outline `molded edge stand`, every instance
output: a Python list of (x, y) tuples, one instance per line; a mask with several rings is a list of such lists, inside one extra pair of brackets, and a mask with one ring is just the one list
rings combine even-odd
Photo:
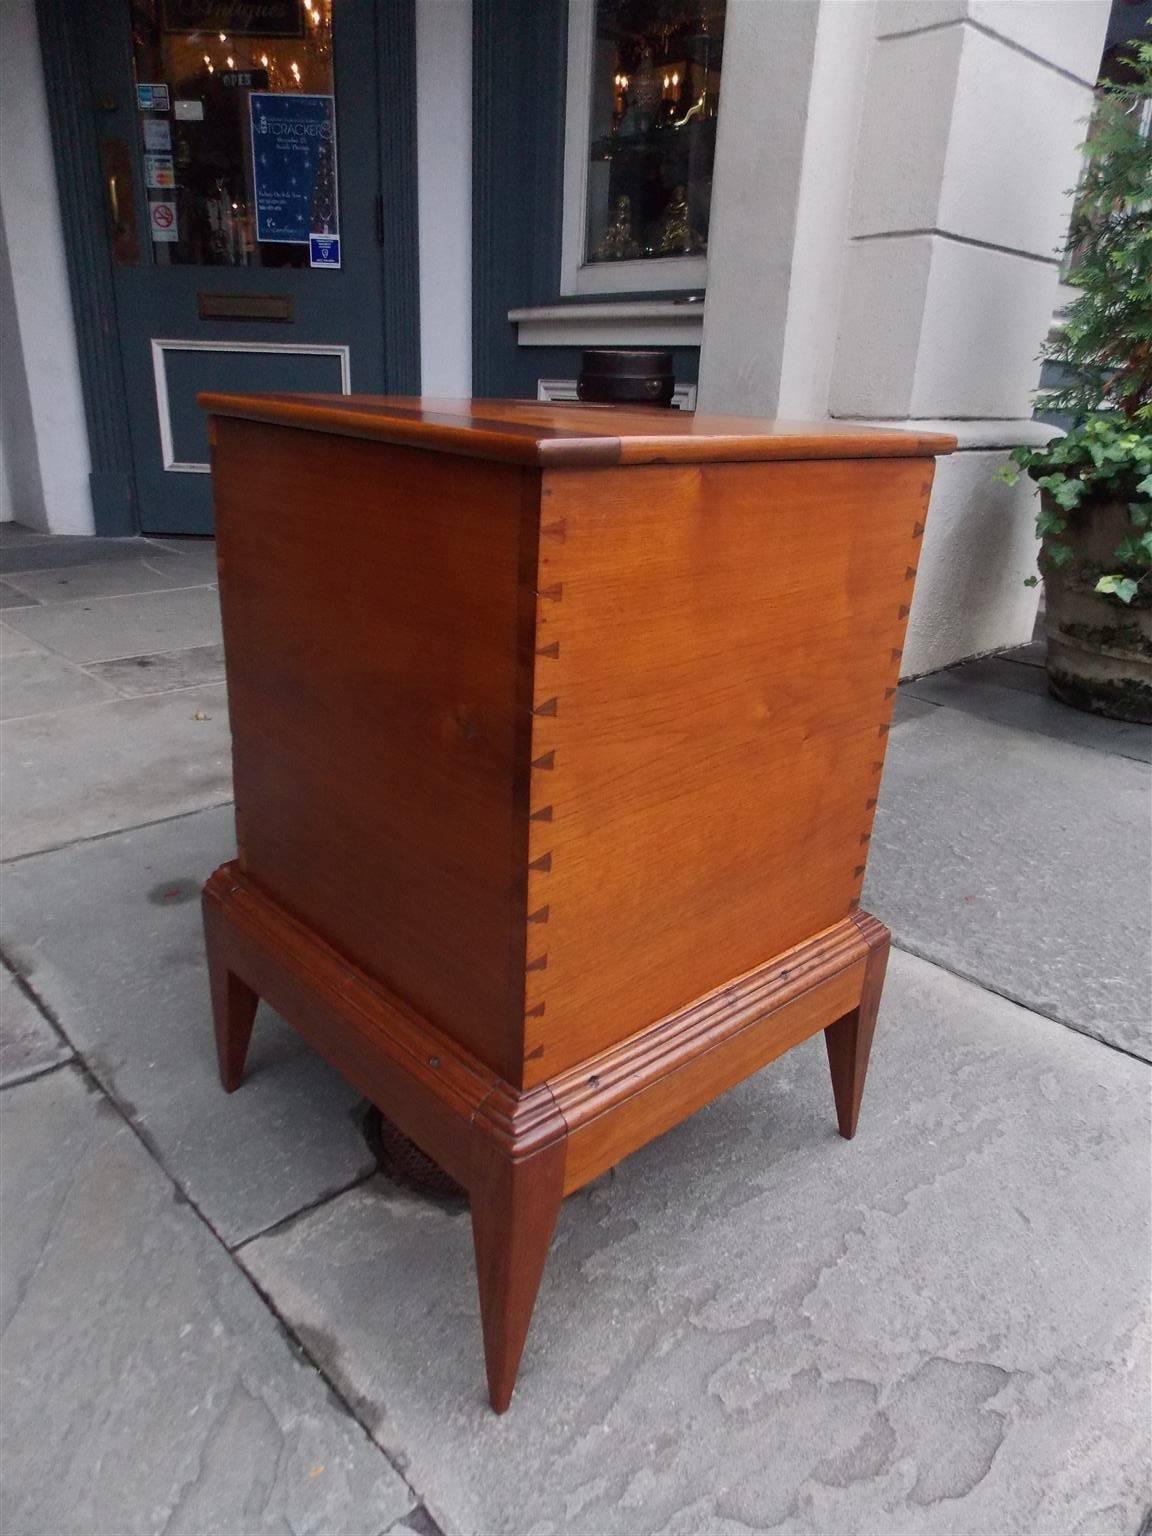
[(824, 1030), (841, 1135), (855, 1135), (889, 946), (888, 929), (860, 910), (814, 938), (537, 1088), (521, 1092), (344, 960), (249, 881), (235, 862), (219, 867), (203, 889), (203, 908), (219, 1067), (223, 1088), (232, 1093), (242, 1080), (257, 1004), (262, 998), (470, 1194), (490, 1402), (499, 1414), (509, 1405), (561, 1199), (810, 1035)]

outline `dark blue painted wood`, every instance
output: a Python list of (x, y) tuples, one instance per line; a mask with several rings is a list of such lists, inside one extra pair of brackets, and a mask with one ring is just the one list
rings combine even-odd
[[(146, 205), (132, 71), (128, 0), (39, 0), (46, 56), (52, 50), (56, 75), (48, 81), (72, 283), (84, 364), (84, 386), (94, 458), (105, 486), (121, 488), (118, 502), (105, 489), (97, 502), (98, 532), (207, 532), (212, 528), (208, 476), (164, 471), (150, 342), (156, 337), (218, 342), (349, 343), (352, 388), (365, 391), (419, 390), (417, 225), (415, 211), (414, 0), (341, 0), (335, 27), (337, 121), (343, 268), (339, 271), (154, 265), (143, 211)], [(121, 139), (133, 148), (141, 254), (137, 266), (114, 266), (109, 255), (100, 159), (102, 139)], [(178, 374), (176, 436), (188, 440), (187, 399), (194, 387), (240, 387), (253, 370), (249, 355), (228, 376), (226, 351), (200, 354), (169, 353), (169, 370)], [(292, 323), (200, 321), (195, 297), (199, 291), (288, 295), (293, 305)], [(332, 378), (332, 365), (301, 358), (294, 370), (279, 357), (278, 387), (308, 389)], [(377, 196), (382, 192), (383, 217), (378, 240)]]
[(565, 0), (473, 0), (473, 393), (482, 397), (533, 397), (541, 353), (518, 347), (515, 326), (506, 319), (509, 309), (555, 302), (558, 287), (563, 193), (563, 142), (567, 23)]
[[(623, 299), (685, 298), (683, 291), (559, 297), (563, 206), (563, 151), (566, 75), (567, 7), (563, 0), (473, 0), (473, 393), (482, 397), (535, 398), (540, 378), (576, 378), (580, 364), (580, 347), (528, 348), (518, 346), (516, 326), (506, 318), (510, 309), (540, 305), (596, 303)], [(699, 348), (674, 348), (675, 377), (684, 384), (698, 380)]]
[(379, 99), (376, 105), (381, 169), (381, 215), (385, 386), (388, 393), (415, 394), (421, 393), (420, 362), (416, 107), (415, 0), (376, 0)]
[(97, 534), (117, 536), (138, 532), (131, 445), (100, 169), (97, 124), (88, 72), (89, 49), (84, 8), (73, 0), (36, 0), (45, 85), (54, 155), (91, 463), (90, 480)]

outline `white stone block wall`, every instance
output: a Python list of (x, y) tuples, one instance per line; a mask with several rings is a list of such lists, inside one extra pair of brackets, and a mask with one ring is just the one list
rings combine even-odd
[[(751, 5), (754, 27), (744, 18), (742, 43), (767, 57), (790, 49), (815, 26), (814, 60), (805, 101), (794, 81), (788, 111), (806, 121), (794, 208), (781, 205), (781, 177), (773, 188), (776, 229), (788, 233), (787, 253), (758, 264), (755, 250), (730, 251), (758, 193), (747, 178), (727, 180), (729, 163), (755, 163), (742, 137), (763, 131), (763, 111), (741, 94), (741, 80), (756, 73), (748, 59), (731, 92), (726, 71), (717, 158), (699, 406), (787, 416), (860, 418), (903, 424), (931, 421), (960, 439), (958, 454), (939, 462), (904, 661), (907, 676), (1030, 639), (1037, 593), (1021, 584), (1035, 565), (1034, 494), (1027, 482), (1011, 491), (991, 478), (1012, 445), (1049, 434), (1030, 420), (1040, 350), (1057, 301), (1059, 256), (1110, 9), (1109, 0), (801, 0), (784, 5)], [(785, 283), (783, 314), (760, 326), (765, 293)], [(821, 41), (833, 44), (821, 70)]]
[(93, 529), (88, 441), (36, 22), (34, 0), (4, 0), (3, 46), (0, 52), (0, 445), (3, 460), (4, 516), (54, 533), (90, 533)]

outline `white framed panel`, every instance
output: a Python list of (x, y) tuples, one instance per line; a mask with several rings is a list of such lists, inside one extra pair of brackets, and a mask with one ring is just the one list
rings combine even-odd
[(151, 349), (155, 393), (163, 470), (176, 473), (210, 473), (211, 467), (208, 462), (178, 461), (175, 455), (166, 362), (168, 352), (190, 352), (264, 354), (295, 356), (324, 356), (336, 358), (340, 363), (341, 393), (351, 394), (350, 369), (350, 348), (347, 344), (252, 342), (219, 340), (151, 338)]
[(708, 276), (706, 255), (591, 263), (585, 262), (588, 184), (588, 151), (591, 109), (593, 52), (595, 32), (595, 0), (569, 0), (563, 203), (560, 290), (562, 295), (627, 293), (704, 288)]

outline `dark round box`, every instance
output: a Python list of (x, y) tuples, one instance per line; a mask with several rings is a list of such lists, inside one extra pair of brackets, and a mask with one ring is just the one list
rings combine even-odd
[(613, 404), (643, 404), (670, 407), (675, 387), (672, 352), (664, 349), (604, 349), (584, 350), (577, 386), (577, 396), (582, 402)]

